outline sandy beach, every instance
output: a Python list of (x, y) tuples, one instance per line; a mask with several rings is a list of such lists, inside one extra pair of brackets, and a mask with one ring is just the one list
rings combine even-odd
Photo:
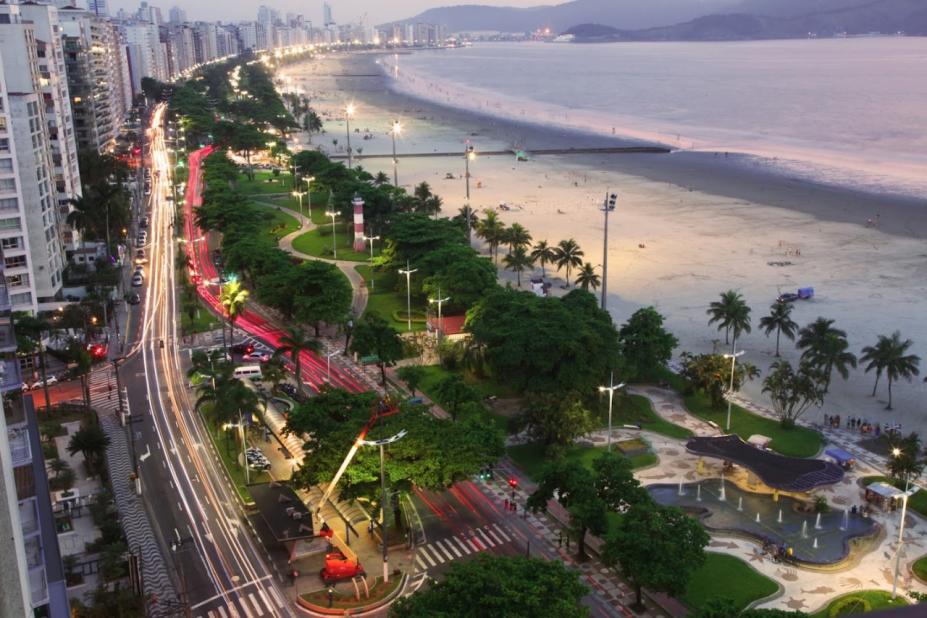
[[(351, 124), (355, 163), (374, 173), (393, 174), (389, 128), (393, 120), (402, 121), (403, 131), (397, 142), (398, 154), (460, 152), (461, 157), (435, 156), (401, 158), (398, 166), (399, 183), (408, 188), (426, 180), (444, 200), (444, 213), (453, 216), (464, 203), (464, 143), (468, 139), (478, 153), (471, 165), (471, 202), (474, 209), (510, 207), (498, 213), (506, 223), (520, 222), (539, 240), (576, 239), (593, 265), (602, 264), (602, 214), (598, 209), (607, 190), (619, 194), (618, 206), (610, 220), (608, 256), (608, 308), (619, 325), (640, 306), (655, 305), (681, 342), (678, 351), (707, 352), (724, 336), (707, 326), (706, 308), (723, 289), (738, 289), (753, 309), (754, 330), (740, 341), (748, 360), (764, 371), (773, 360), (774, 342), (755, 326), (779, 293), (806, 286), (815, 287), (816, 299), (796, 303), (793, 317), (801, 326), (820, 316), (831, 318), (848, 334), (853, 353), (896, 329), (915, 342), (912, 352), (927, 360), (927, 322), (923, 318), (927, 297), (927, 202), (913, 198), (874, 194), (799, 180), (766, 169), (761, 160), (720, 153), (624, 154), (571, 154), (532, 157), (526, 162), (516, 162), (514, 156), (479, 156), (479, 152), (511, 149), (580, 148), (630, 145), (621, 139), (573, 133), (462, 112), (391, 91), (371, 56), (333, 56), (283, 69), (280, 73), (288, 87), (303, 91), (323, 118), (325, 132), (311, 139), (331, 155), (345, 154), (344, 104), (353, 101), (358, 110)], [(924, 413), (927, 385), (920, 380), (894, 385), (894, 411), (886, 411), (884, 383), (875, 399), (869, 397), (875, 377), (856, 370), (846, 382), (837, 377), (822, 410), (811, 411), (807, 420), (819, 421), (822, 413), (862, 416), (877, 422), (901, 422), (903, 431), (927, 429)], [(760, 380), (746, 386), (743, 394), (762, 402)], [(795, 362), (798, 356), (790, 342), (783, 340), (783, 356)], [(502, 278), (514, 285), (514, 275), (500, 270)], [(554, 291), (561, 292), (562, 279), (555, 279)]]

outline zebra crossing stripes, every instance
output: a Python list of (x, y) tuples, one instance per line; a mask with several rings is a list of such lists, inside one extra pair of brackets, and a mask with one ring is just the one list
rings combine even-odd
[(257, 583), (229, 593), (229, 599), (218, 597), (208, 605), (214, 605), (209, 609), (198, 609), (197, 618), (260, 618), (280, 615), (286, 604), (278, 591), (271, 585)]
[(415, 562), (419, 570), (426, 570), (489, 549), (511, 542), (512, 538), (496, 522), (481, 528), (470, 529), (467, 533), (436, 540), (418, 547)]

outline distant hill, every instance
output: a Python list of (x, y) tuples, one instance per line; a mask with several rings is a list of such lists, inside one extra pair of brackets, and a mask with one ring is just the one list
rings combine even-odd
[(726, 11), (744, 0), (576, 0), (557, 5), (524, 8), (463, 5), (433, 8), (414, 17), (394, 23), (433, 23), (445, 25), (449, 32), (483, 31), (526, 32), (546, 27), (555, 32), (561, 32), (575, 24), (595, 22), (623, 29), (642, 29), (684, 22), (706, 14)]
[[(817, 11), (786, 17), (741, 13), (708, 15), (670, 26), (634, 30), (614, 29), (610, 32), (598, 24), (584, 24), (567, 29), (564, 34), (573, 34), (576, 42), (590, 42), (632, 40), (737, 40), (808, 37), (809, 33), (823, 37), (845, 33), (854, 35), (878, 32), (888, 34), (901, 31), (909, 35), (927, 35), (927, 3), (923, 0), (873, 0), (839, 8), (827, 8), (847, 4), (845, 0), (799, 0), (812, 8), (817, 7)], [(746, 0), (745, 4), (755, 5), (759, 10), (764, 5), (790, 4), (794, 0)]]

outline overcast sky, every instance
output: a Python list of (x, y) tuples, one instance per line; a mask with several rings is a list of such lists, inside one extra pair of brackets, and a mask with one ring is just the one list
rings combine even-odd
[[(167, 21), (169, 9), (175, 5), (185, 9), (189, 20), (219, 21), (228, 22), (255, 19), (259, 5), (265, 4), (284, 13), (302, 14), (315, 25), (322, 22), (322, 0), (246, 0), (237, 2), (226, 0), (149, 0), (149, 4), (161, 8), (163, 18)], [(414, 16), (427, 8), (461, 4), (482, 4), (502, 6), (532, 6), (556, 4), (567, 0), (390, 0), (386, 1), (360, 0), (330, 0), (334, 20), (339, 23), (356, 22), (366, 14), (366, 23), (371, 25)], [(114, 14), (120, 7), (133, 12), (139, 7), (139, 0), (109, 0), (110, 12)]]

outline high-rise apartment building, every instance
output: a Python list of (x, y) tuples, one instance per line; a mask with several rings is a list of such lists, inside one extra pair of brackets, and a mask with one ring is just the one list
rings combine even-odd
[(111, 22), (81, 9), (70, 7), (59, 11), (64, 39), (64, 52), (75, 131), (78, 147), (104, 152), (113, 145), (128, 111), (127, 102), (131, 102), (131, 92), (124, 92), (124, 74), (129, 68), (123, 65), (124, 56), (118, 33)]
[(174, 24), (184, 24), (187, 20), (186, 12), (181, 7), (173, 6), (169, 11), (169, 23)]
[(88, 10), (92, 13), (99, 17), (108, 17), (108, 11), (107, 0), (88, 0)]
[(141, 79), (146, 76), (162, 81), (167, 81), (170, 77), (167, 56), (167, 45), (161, 42), (160, 38), (159, 27), (152, 23), (128, 23), (121, 26), (122, 32), (126, 46), (133, 97), (141, 93)]
[(335, 25), (332, 14), (332, 10), (331, 5), (327, 2), (323, 2), (323, 24), (325, 28), (327, 28)]
[[(59, 40), (57, 45), (41, 42), (36, 33), (43, 26), (24, 19), (20, 9), (38, 7), (55, 9), (46, 5), (0, 5), (0, 57), (6, 84), (6, 130), (0, 141), (0, 150), (7, 149), (12, 156), (1, 155), (8, 173), (0, 185), (0, 195), (4, 201), (0, 213), (0, 245), (7, 254), (4, 261), (11, 302), (16, 310), (34, 311), (60, 298), (64, 264), (58, 196), (65, 179), (56, 177), (55, 156), (60, 167), (69, 164), (74, 141), (70, 115), (58, 114), (68, 103), (57, 98), (65, 75), (58, 72), (57, 65), (64, 62)], [(79, 187), (79, 177), (75, 170), (72, 181)]]

